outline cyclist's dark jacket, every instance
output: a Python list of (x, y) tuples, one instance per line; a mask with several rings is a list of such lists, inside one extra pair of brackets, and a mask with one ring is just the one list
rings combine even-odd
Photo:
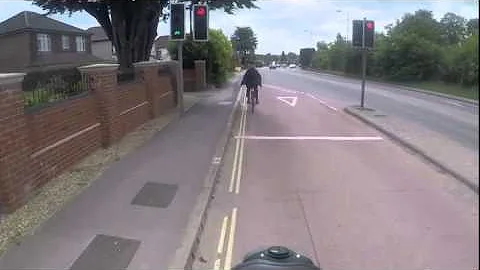
[(245, 85), (249, 88), (250, 88), (263, 85), (262, 84), (262, 78), (260, 74), (254, 67), (248, 69), (243, 77), (241, 85)]

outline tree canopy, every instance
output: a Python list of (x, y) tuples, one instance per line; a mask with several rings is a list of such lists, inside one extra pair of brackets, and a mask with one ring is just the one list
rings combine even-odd
[[(419, 10), (413, 13), (406, 14), (399, 20), (387, 26), (385, 33), (376, 33), (374, 49), (368, 53), (368, 63), (367, 74), (391, 80), (408, 81), (440, 80), (450, 83), (457, 83), (469, 86), (478, 85), (478, 19), (472, 19), (468, 20), (456, 14), (450, 12), (445, 14), (440, 20), (436, 20), (430, 11), (424, 10)], [(361, 74), (361, 52), (352, 47), (350, 42), (346, 42), (339, 33), (332, 43), (319, 42), (311, 65), (316, 68), (334, 70), (354, 74)]]
[(246, 64), (246, 62), (252, 62), (255, 56), (254, 53), (257, 47), (258, 43), (257, 37), (251, 27), (237, 27), (230, 39), (234, 50), (236, 51), (240, 60), (242, 64)]
[[(157, 29), (159, 21), (168, 17), (168, 12), (166, 9), (171, 1), (167, 0), (143, 0), (139, 1), (131, 0), (77, 0), (73, 1), (57, 0), (30, 0), (36, 5), (47, 11), (48, 14), (57, 13), (71, 13), (79, 11), (85, 11), (95, 18), (103, 29), (108, 37), (112, 42), (117, 52), (121, 69), (128, 69), (132, 68), (134, 62), (144, 61), (149, 60), (150, 53), (154, 40), (157, 35)], [(209, 4), (210, 9), (222, 9), (226, 12), (232, 14), (236, 9), (247, 8), (256, 8), (254, 2), (257, 0), (224, 0), (220, 1), (212, 0), (205, 1), (195, 0), (189, 1), (180, 1), (190, 4), (195, 4), (201, 2)]]

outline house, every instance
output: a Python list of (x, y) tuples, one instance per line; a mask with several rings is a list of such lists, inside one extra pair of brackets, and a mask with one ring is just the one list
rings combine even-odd
[(168, 46), (169, 36), (167, 35), (165, 36), (160, 36), (155, 39), (153, 48), (151, 49), (154, 49), (154, 58), (160, 60), (171, 60), (168, 50)]
[(115, 49), (112, 43), (101, 26), (92, 27), (86, 30), (91, 34), (92, 54), (97, 57), (110, 61), (116, 61), (117, 57), (115, 51)]
[[(101, 26), (95, 26), (97, 27), (92, 27), (86, 30), (91, 34), (92, 34), (91, 38), (92, 46), (92, 54), (97, 57), (101, 58), (105, 60), (118, 60), (115, 52), (115, 48), (110, 40)], [(150, 53), (150, 61), (155, 59), (160, 60), (170, 60), (167, 48), (169, 36), (159, 36), (155, 40)]]
[(90, 34), (86, 31), (50, 18), (44, 15), (29, 11), (24, 11), (0, 23), (0, 72), (24, 72), (54, 68), (71, 67), (93, 63), (101, 61), (101, 59), (94, 57), (91, 53)]

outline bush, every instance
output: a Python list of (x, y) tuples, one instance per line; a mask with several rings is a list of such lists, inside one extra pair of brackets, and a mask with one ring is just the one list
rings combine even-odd
[[(228, 78), (228, 74), (233, 68), (232, 58), (233, 52), (231, 44), (227, 37), (223, 34), (221, 30), (217, 30), (209, 29), (209, 41), (204, 43), (198, 42), (193, 42), (189, 35), (183, 44), (183, 67), (186, 69), (190, 69), (194, 68), (194, 60), (206, 60), (207, 76), (207, 82), (214, 84), (218, 86), (226, 82)], [(168, 49), (173, 59), (178, 59), (178, 54), (175, 42), (169, 42)]]
[(23, 81), (23, 85), (22, 85), (24, 93), (25, 105), (28, 107), (64, 99), (78, 94), (87, 91), (87, 86), (80, 72), (75, 68), (69, 68), (67, 69), (61, 69), (45, 71), (36, 71), (27, 73)]

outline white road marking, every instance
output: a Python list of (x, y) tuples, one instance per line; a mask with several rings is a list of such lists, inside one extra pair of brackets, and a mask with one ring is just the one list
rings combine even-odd
[(293, 93), (297, 94), (299, 92), (294, 90), (284, 88), (282, 87), (277, 86), (273, 85), (265, 84), (263, 86), (277, 90), (289, 93)]
[(237, 136), (234, 138), (242, 140), (246, 139), (255, 140), (313, 140), (336, 141), (382, 141), (384, 138), (377, 136), (256, 136), (253, 135), (249, 136)]
[(328, 108), (335, 111), (338, 111), (338, 109), (334, 107), (329, 105), (324, 101), (309, 93), (306, 95), (313, 99), (317, 101)]
[(446, 100), (445, 101), (445, 102), (451, 105), (453, 105), (459, 107), (464, 107), (464, 105), (457, 102)]
[(297, 101), (297, 97), (277, 97), (277, 99), (287, 104), (292, 107), (294, 107), (296, 105)]
[(233, 253), (233, 250), (235, 238), (236, 220), (237, 212), (237, 208), (233, 208), (230, 227), (228, 240), (227, 247), (227, 252), (226, 252), (224, 268), (225, 270), (229, 270), (231, 269)]
[(216, 104), (220, 105), (230, 105), (234, 102), (230, 101), (221, 101)]
[(214, 157), (212, 161), (212, 164), (220, 164), (221, 160), (221, 157)]

